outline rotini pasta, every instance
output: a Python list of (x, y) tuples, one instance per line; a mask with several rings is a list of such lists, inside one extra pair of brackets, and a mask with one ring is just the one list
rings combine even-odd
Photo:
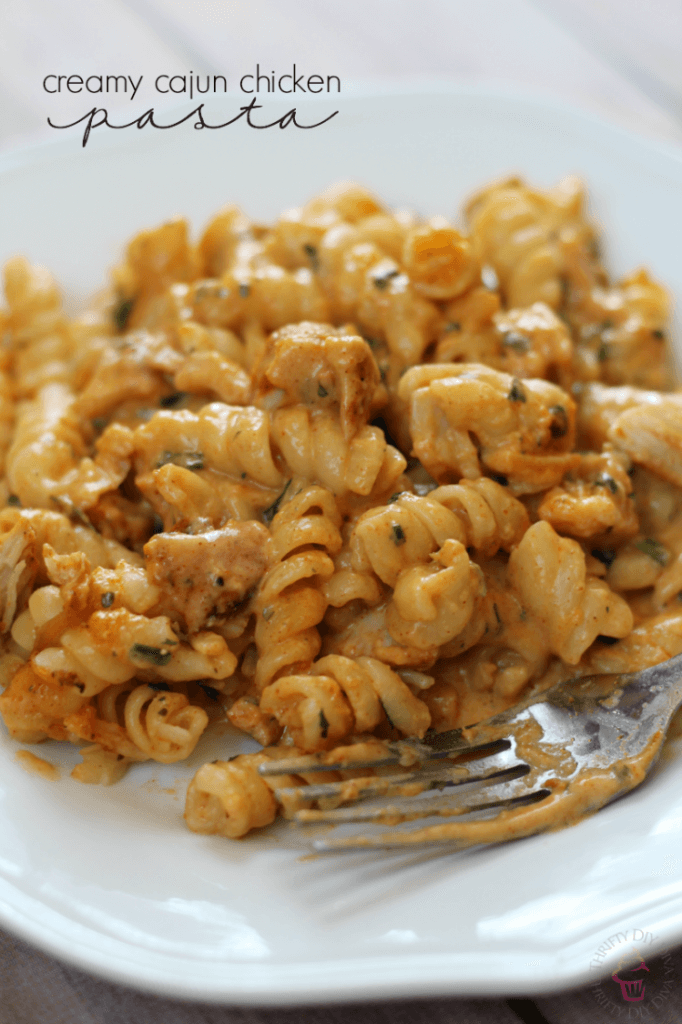
[[(668, 295), (643, 269), (612, 283), (599, 259), (597, 232), (586, 216), (582, 183), (570, 177), (543, 193), (514, 178), (487, 187), (467, 203), (465, 226), (386, 207), (361, 185), (340, 182), (267, 226), (254, 223), (233, 205), (217, 213), (195, 244), (181, 218), (142, 233), (130, 242), (108, 294), (78, 318), (68, 318), (50, 273), (17, 257), (6, 265), (0, 366), (0, 715), (15, 742), (71, 741), (83, 755), (72, 776), (83, 783), (112, 784), (139, 761), (169, 764), (199, 756), (211, 720), (230, 723), (262, 748), (200, 766), (187, 790), (185, 821), (194, 832), (237, 838), (301, 807), (328, 807), (358, 797), (358, 764), (386, 750), (385, 743), (472, 724), (511, 706), (525, 693), (589, 672), (617, 673), (654, 664), (682, 651), (682, 403), (667, 365)], [(257, 766), (294, 755), (316, 771), (262, 777)], [(318, 796), (311, 783), (338, 782), (333, 796)]]
[(255, 685), (260, 690), (284, 670), (299, 665), (308, 666), (320, 650), (321, 640), (317, 627), (324, 617), (326, 602), (318, 581), (332, 575), (334, 567), (330, 554), (334, 554), (340, 549), (342, 541), (339, 529), (341, 518), (332, 494), (322, 487), (305, 487), (277, 512), (272, 521), (268, 555), (268, 566), (255, 600), (256, 615), (255, 640), (260, 655), (254, 678)]

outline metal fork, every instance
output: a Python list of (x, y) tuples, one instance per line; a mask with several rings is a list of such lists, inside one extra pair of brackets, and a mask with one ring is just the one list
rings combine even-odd
[[(315, 851), (400, 847), (447, 842), (463, 847), (514, 839), (573, 824), (640, 784), (656, 762), (672, 716), (682, 702), (682, 654), (666, 662), (636, 673), (578, 678), (526, 699), (507, 711), (472, 727), (438, 734), (428, 732), (424, 741), (406, 740), (384, 744), (387, 755), (373, 760), (355, 761), (346, 754), (337, 760), (334, 752), (312, 754), (263, 764), (258, 771), (268, 776), (329, 771), (357, 772), (372, 769), (368, 776), (301, 786), (282, 785), (274, 794), (285, 807), (300, 807), (291, 814), (296, 821), (344, 825), (366, 822), (371, 830), (313, 841)], [(401, 826), (388, 832), (374, 834), (375, 826)], [(436, 824), (414, 825), (425, 817), (441, 819)], [(416, 766), (416, 770), (394, 771), (402, 766)], [(319, 810), (304, 806), (317, 800)]]

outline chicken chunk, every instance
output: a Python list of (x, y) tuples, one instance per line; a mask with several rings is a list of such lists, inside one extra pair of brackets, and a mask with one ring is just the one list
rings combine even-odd
[(266, 568), (265, 546), (268, 535), (267, 528), (254, 521), (244, 523), (229, 522), (221, 529), (195, 536), (178, 533), (157, 534), (143, 547), (150, 581), (163, 588), (170, 610), (183, 620), (188, 632), (193, 633), (200, 629), (211, 614), (224, 614), (230, 607), (243, 599), (246, 594), (259, 580)]

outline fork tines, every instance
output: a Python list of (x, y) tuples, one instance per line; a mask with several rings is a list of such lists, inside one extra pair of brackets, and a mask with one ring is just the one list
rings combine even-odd
[[(429, 818), (449, 818), (501, 810), (538, 799), (531, 789), (536, 780), (529, 766), (516, 755), (515, 742), (508, 739), (489, 741), (473, 746), (457, 731), (427, 737), (429, 742), (405, 741), (385, 743), (375, 759), (367, 759), (364, 745), (359, 743), (337, 750), (309, 754), (262, 764), (258, 771), (273, 779), (274, 794), (286, 816), (300, 824), (347, 825), (353, 823), (394, 826)], [(415, 835), (396, 832), (382, 837), (365, 835), (334, 839), (315, 844), (315, 849), (338, 849), (365, 848), (369, 845), (402, 845), (415, 843)], [(340, 771), (344, 778), (316, 783), (310, 773)], [(277, 787), (277, 776), (302, 776), (300, 785), (285, 784)], [(406, 763), (413, 769), (406, 772), (386, 770)], [(365, 755), (363, 760), (353, 760), (354, 745), (359, 758)]]
[[(266, 776), (286, 774), (306, 774), (310, 772), (375, 769), (397, 765), (409, 767), (417, 763), (461, 756), (465, 754), (483, 756), (510, 748), (509, 740), (500, 740), (475, 746), (464, 739), (460, 729), (444, 733), (428, 735), (425, 743), (415, 740), (403, 740), (385, 743), (386, 755), (373, 759), (353, 760), (350, 755), (341, 760), (333, 760), (334, 751), (308, 754), (264, 763), (259, 766), (259, 774)], [(352, 751), (351, 746), (345, 750)]]

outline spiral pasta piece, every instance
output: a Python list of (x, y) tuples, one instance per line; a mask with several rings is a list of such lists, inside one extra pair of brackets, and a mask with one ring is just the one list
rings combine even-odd
[(306, 675), (283, 676), (264, 690), (261, 697), (261, 709), (273, 715), (288, 731), (297, 747), (303, 751), (329, 750), (356, 731), (372, 728), (384, 720), (404, 735), (423, 736), (431, 722), (427, 706), (416, 697), (395, 671), (376, 659), (364, 657), (355, 660), (332, 654), (315, 663)]
[(15, 738), (27, 742), (37, 742), (48, 737), (59, 740), (66, 740), (69, 734), (64, 720), (85, 705), (88, 699), (82, 692), (73, 674), (52, 673), (46, 677), (38, 675), (31, 664), (22, 664), (14, 674), (9, 684), (0, 696), (0, 713), (10, 734)]
[(125, 317), (121, 317), (123, 329), (130, 329), (152, 327), (158, 317), (164, 291), (176, 282), (193, 281), (198, 276), (199, 264), (196, 250), (189, 242), (187, 221), (177, 218), (154, 229), (138, 233), (128, 245), (124, 262), (114, 269), (113, 276), (119, 304), (126, 307)]
[(323, 619), (327, 604), (318, 582), (332, 576), (334, 564), (330, 556), (338, 552), (342, 544), (339, 528), (341, 518), (332, 494), (320, 487), (305, 487), (278, 511), (271, 524), (271, 538), (268, 545), (268, 568), (261, 582), (255, 601), (257, 616), (255, 639), (259, 655), (254, 681), (259, 691), (285, 670), (297, 666), (307, 667), (319, 651), (321, 642), (317, 626)]
[(558, 487), (550, 489), (544, 496), (538, 508), (539, 517), (550, 524), (557, 532), (590, 542), (593, 547), (615, 548), (638, 533), (639, 523), (632, 495), (632, 484), (628, 475), (629, 461), (625, 455), (607, 450), (603, 454), (582, 455), (580, 467)]
[(0, 355), (0, 476), (4, 476), (5, 470), (5, 458), (10, 442), (15, 415), (15, 391), (9, 371), (9, 360), (7, 356)]
[(666, 343), (667, 333), (666, 327), (670, 312), (670, 300), (665, 290), (642, 268), (615, 283), (609, 284), (604, 274), (587, 274), (575, 281), (573, 274), (569, 278), (564, 314), (573, 328), (576, 344), (575, 354), (582, 378), (590, 380), (601, 380), (610, 385), (630, 385), (669, 391), (671, 384), (670, 352)]
[(319, 249), (319, 274), (330, 300), (332, 315), (337, 322), (352, 321), (368, 334), (385, 338), (396, 377), (402, 367), (418, 362), (433, 336), (439, 313), (433, 303), (418, 292), (396, 259), (389, 257), (375, 242), (365, 239), (361, 223), (354, 226), (343, 224), (333, 226), (324, 234)]
[(311, 320), (324, 322), (329, 320), (329, 304), (317, 278), (307, 266), (289, 271), (268, 259), (261, 243), (246, 243), (237, 247), (235, 262), (219, 279), (202, 279), (190, 285), (174, 285), (167, 295), (165, 306), (156, 320), (172, 319), (178, 329), (183, 322), (190, 321), (210, 329), (237, 331), (245, 334), (251, 324), (259, 324), (267, 333), (290, 323)]
[(199, 473), (205, 467), (239, 480), (244, 472), (257, 483), (265, 487), (278, 488), (285, 482), (273, 461), (270, 445), (268, 417), (254, 407), (231, 406), (216, 402), (203, 407), (198, 415), (187, 410), (158, 412), (135, 432), (136, 465), (141, 485), (145, 486), (145, 475), (170, 463)]
[(677, 396), (660, 396), (657, 402), (644, 401), (622, 412), (612, 423), (608, 430), (609, 439), (626, 452), (636, 462), (641, 464), (666, 480), (678, 486), (682, 485), (682, 404)]
[(430, 564), (414, 566), (402, 572), (396, 582), (392, 599), (386, 610), (386, 626), (391, 637), (401, 646), (430, 652), (451, 641), (463, 631), (473, 614), (477, 601), (485, 592), (482, 574), (478, 566), (471, 562), (464, 546), (454, 539), (449, 539), (442, 546)]
[(271, 411), (272, 438), (294, 476), (317, 481), (338, 495), (348, 491), (367, 496), (375, 489), (387, 490), (399, 478), (406, 464), (400, 453), (387, 443), (382, 430), (366, 424), (375, 405), (380, 381), (379, 372), (369, 346), (359, 337), (339, 332), (324, 325), (303, 323), (274, 332), (255, 372), (258, 385), (256, 404)]
[(269, 759), (263, 754), (248, 754), (239, 756), (229, 761), (219, 761), (203, 765), (194, 776), (188, 787), (184, 817), (189, 828), (193, 831), (205, 834), (218, 834), (230, 838), (239, 838), (252, 829), (265, 826), (275, 819), (277, 812), (277, 804), (267, 783), (257, 772), (258, 765)]
[(530, 524), (528, 513), (523, 503), (509, 493), (509, 489), (486, 477), (481, 477), (476, 480), (462, 480), (459, 484), (440, 487), (430, 492), (429, 497), (457, 514), (464, 529), (464, 536), (459, 538), (467, 548), (472, 547), (484, 558), (492, 557), (500, 548), (508, 552), (519, 542)]
[(402, 257), (404, 267), (417, 291), (428, 298), (441, 300), (454, 298), (464, 292), (480, 279), (480, 261), (471, 240), (449, 225), (445, 218), (436, 217), (424, 224), (416, 225), (407, 232)]
[(85, 556), (91, 565), (113, 568), (123, 558), (127, 564), (134, 564), (142, 560), (135, 554), (114, 541), (105, 539), (91, 529), (70, 522), (64, 515), (40, 509), (25, 509), (9, 508), (0, 512), (0, 635), (10, 628), (17, 612), (23, 610), (29, 598), (31, 588), (39, 575), (47, 579), (49, 574), (48, 563), (54, 553), (67, 555), (77, 551)]
[(444, 483), (464, 477), (474, 479), (481, 475), (482, 467), (503, 476), (514, 494), (536, 493), (558, 483), (566, 473), (578, 465), (580, 457), (571, 452), (575, 434), (575, 403), (565, 391), (544, 380), (519, 380), (480, 365), (462, 364), (451, 366), (437, 364), (410, 369), (400, 381), (399, 396), (410, 403), (410, 427), (415, 453), (435, 479)]
[(201, 532), (223, 526), (229, 519), (252, 520), (272, 504), (286, 480), (274, 460), (270, 437), (270, 424), (267, 414), (252, 406), (239, 407), (213, 402), (204, 406), (198, 414), (185, 410), (158, 412), (134, 434), (135, 483), (161, 518), (167, 530)]
[(64, 384), (53, 383), (45, 386), (34, 400), (19, 409), (13, 442), (7, 454), (7, 476), (12, 493), (16, 494), (23, 505), (38, 508), (55, 508), (50, 498), (59, 491), (62, 480), (76, 465), (78, 458), (85, 454), (85, 444), (76, 419), (72, 412), (73, 394)]
[(565, 264), (560, 234), (574, 231), (589, 232), (583, 213), (584, 194), (580, 181), (574, 177), (566, 177), (555, 188), (544, 193), (530, 189), (519, 178), (511, 178), (491, 186), (474, 196), (468, 203), (467, 215), (471, 233), (484, 261), (494, 268), (508, 307), (522, 307), (541, 300), (554, 309), (559, 308), (563, 296), (561, 279)]
[(573, 342), (567, 325), (543, 302), (535, 302), (530, 307), (502, 310), (499, 294), (480, 286), (472, 289), (459, 298), (449, 302), (445, 309), (445, 318), (435, 353), (436, 362), (479, 362), (519, 378), (544, 377), (564, 385), (572, 380), (575, 374)]
[(24, 257), (15, 257), (6, 263), (4, 269), (4, 288), (8, 306), (5, 329), (12, 356), (14, 374), (19, 398), (33, 398), (43, 388), (50, 384), (61, 384), (68, 387), (72, 384), (76, 360), (76, 339), (63, 312), (60, 294), (51, 274), (43, 267), (31, 266)]
[(437, 488), (424, 497), (403, 492), (388, 506), (370, 510), (360, 517), (351, 534), (352, 565), (359, 573), (371, 568), (386, 585), (395, 586), (399, 575), (404, 569), (427, 562), (431, 554), (451, 538), (487, 557), (492, 556), (501, 547), (508, 551), (520, 540), (529, 524), (528, 514), (524, 506), (501, 485), (486, 478), (475, 480)]
[(67, 630), (61, 638), (62, 645), (75, 660), (79, 677), (87, 685), (89, 674), (95, 674), (106, 685), (124, 682), (141, 671), (146, 671), (155, 678), (177, 681), (206, 678), (219, 681), (231, 677), (238, 662), (222, 637), (207, 631), (190, 636), (188, 644), (177, 641), (167, 616), (146, 617), (134, 614), (125, 608), (116, 608), (110, 611), (96, 611), (90, 617), (86, 625)]
[(521, 542), (509, 557), (509, 579), (521, 594), (524, 604), (545, 627), (550, 649), (569, 664), (574, 665), (598, 635), (626, 637), (633, 627), (633, 615), (627, 603), (610, 589), (607, 583), (586, 573), (585, 555), (576, 541), (559, 537), (547, 522), (537, 522), (527, 530)]
[(168, 392), (168, 378), (180, 370), (183, 364), (182, 355), (169, 340), (165, 332), (130, 331), (122, 338), (117, 338), (104, 348), (74, 403), (74, 413), (83, 420), (106, 419), (113, 416), (126, 420), (133, 427), (140, 421), (135, 412), (141, 407), (156, 406)]
[(126, 700), (124, 714), (126, 729), (129, 737), (135, 745), (152, 759), (161, 763), (171, 763), (186, 759), (192, 752), (208, 723), (208, 716), (202, 708), (192, 706), (182, 693), (158, 692), (145, 684), (135, 688)]

